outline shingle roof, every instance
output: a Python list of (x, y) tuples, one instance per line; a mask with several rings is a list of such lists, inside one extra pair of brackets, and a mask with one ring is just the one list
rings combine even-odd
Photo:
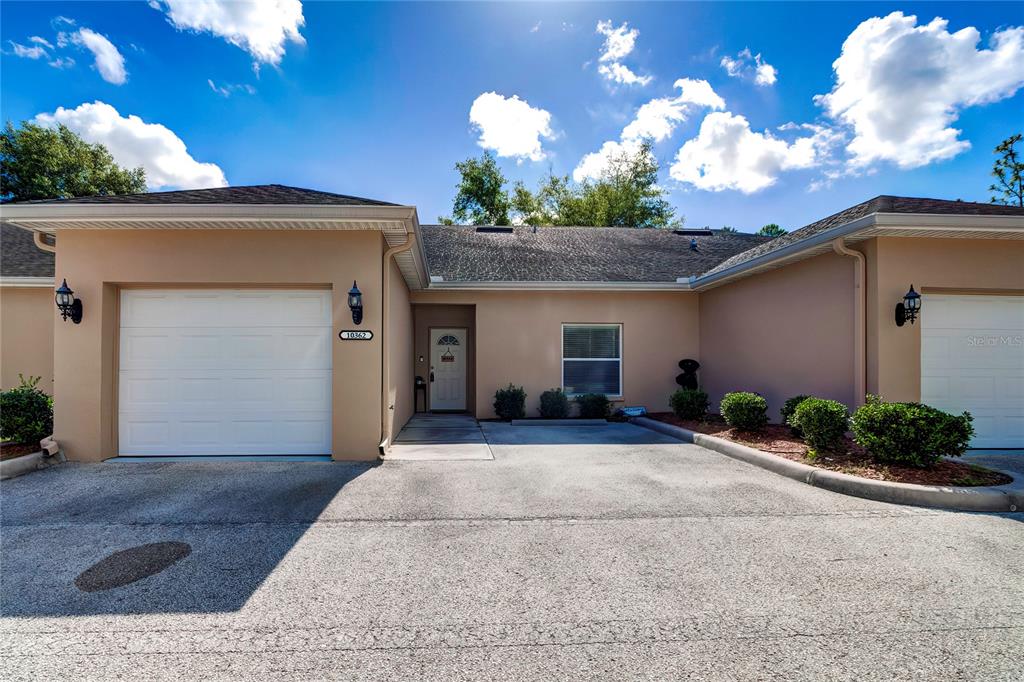
[[(430, 276), (442, 276), (445, 282), (474, 281), (499, 282), (523, 281), (544, 282), (670, 282), (706, 271), (726, 258), (763, 242), (768, 238), (748, 234), (713, 231), (710, 235), (692, 236), (675, 234), (670, 230), (599, 227), (538, 227), (514, 227), (510, 233), (478, 232), (471, 226), (422, 225), (421, 230)], [(697, 239), (697, 250), (690, 249), (691, 239)]]
[(276, 184), (258, 185), (117, 195), (102, 195), (64, 199), (31, 201), (22, 203), (102, 204), (287, 204), (323, 204), (361, 206), (392, 206), (396, 204), (370, 199)]
[(1024, 216), (1024, 208), (994, 204), (922, 198), (915, 198), (881, 195), (839, 212), (801, 228), (726, 259), (704, 274), (714, 274), (811, 237), (827, 230), (875, 213), (891, 213), (957, 215), (999, 215)]
[(0, 229), (0, 277), (54, 277), (54, 254), (42, 250), (35, 246), (32, 232), (28, 230), (9, 224), (1, 224)]

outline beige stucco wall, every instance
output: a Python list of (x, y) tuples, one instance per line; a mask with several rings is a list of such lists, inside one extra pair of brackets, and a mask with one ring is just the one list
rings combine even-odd
[[(303, 286), (332, 288), (335, 330), (353, 327), (345, 295), (355, 279), (364, 293), (364, 318), (361, 328), (375, 331), (373, 341), (335, 341), (333, 347), (333, 458), (369, 460), (377, 456), (380, 435), (382, 275), (383, 237), (374, 231), (145, 230), (61, 230), (57, 236), (57, 269), (85, 304), (82, 324), (56, 324), (54, 337), (55, 409), (55, 433), (70, 459), (94, 462), (117, 454), (117, 406), (116, 397), (118, 293), (122, 286)], [(393, 294), (400, 304), (401, 293)]]
[(787, 398), (803, 393), (838, 400), (852, 406), (854, 401), (853, 364), (853, 295), (854, 259), (833, 254), (826, 254), (705, 291), (700, 293), (700, 311), (701, 383), (708, 392), (715, 412), (723, 395), (729, 391), (746, 390), (760, 393), (768, 400), (770, 420), (778, 421), (779, 409)]
[[(429, 381), (430, 365), (430, 329), (435, 328), (465, 328), (467, 332), (467, 369), (466, 404), (469, 409), (474, 410), (476, 403), (475, 307), (471, 305), (426, 305), (413, 305), (415, 324), (415, 344), (414, 348), (415, 374)], [(426, 401), (429, 410), (430, 388), (428, 384)], [(424, 409), (422, 402), (419, 409)]]
[(388, 333), (387, 343), (389, 362), (389, 433), (393, 439), (413, 414), (413, 387), (414, 377), (413, 354), (413, 313), (409, 298), (409, 290), (397, 265), (392, 258), (389, 264), (390, 290)]
[(41, 376), (39, 388), (52, 396), (53, 390), (53, 335), (56, 312), (53, 296), (53, 289), (49, 287), (0, 287), (0, 388), (7, 389), (19, 385), (19, 372), (25, 376)]
[(920, 399), (920, 324), (895, 326), (894, 309), (912, 283), (923, 295), (921, 316), (928, 316), (927, 293), (974, 293), (983, 294), (1006, 293), (1024, 294), (1024, 241), (1010, 240), (949, 239), (881, 237), (865, 243), (864, 250), (868, 258), (867, 315), (867, 390), (889, 400), (916, 401)]
[(674, 381), (679, 359), (699, 356), (698, 309), (697, 295), (689, 292), (646, 292), (624, 293), (522, 291), (518, 292), (413, 292), (413, 303), (446, 303), (476, 306), (476, 415), (480, 418), (493, 417), (493, 398), (495, 390), (510, 383), (523, 386), (527, 393), (527, 416), (537, 417), (541, 392), (561, 384), (561, 323), (623, 323), (623, 402), (617, 404), (644, 405), (653, 411), (666, 410), (669, 395), (677, 388)]

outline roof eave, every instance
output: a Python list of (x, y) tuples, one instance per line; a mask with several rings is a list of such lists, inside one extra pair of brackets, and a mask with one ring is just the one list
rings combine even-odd
[(431, 281), (426, 290), (433, 291), (606, 291), (688, 291), (692, 288), (687, 280), (674, 282), (590, 281)]

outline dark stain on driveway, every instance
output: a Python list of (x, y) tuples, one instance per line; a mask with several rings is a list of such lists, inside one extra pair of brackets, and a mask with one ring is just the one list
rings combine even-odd
[(86, 592), (99, 592), (126, 585), (161, 572), (191, 554), (191, 545), (180, 542), (156, 542), (142, 545), (113, 553), (85, 570), (73, 582), (79, 590)]

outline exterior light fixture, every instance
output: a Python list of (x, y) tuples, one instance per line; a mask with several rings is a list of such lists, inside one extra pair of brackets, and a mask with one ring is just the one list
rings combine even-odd
[(895, 309), (895, 319), (897, 326), (901, 327), (908, 321), (913, 324), (919, 313), (921, 305), (921, 295), (915, 291), (912, 284), (910, 289), (904, 297), (902, 302), (898, 303)]
[(362, 294), (357, 285), (355, 280), (352, 287), (348, 293), (348, 304), (351, 310), (353, 323), (357, 325), (361, 324), (363, 315)]
[(82, 321), (83, 307), (81, 300), (74, 297), (74, 292), (68, 286), (65, 278), (60, 287), (55, 290), (55, 301), (63, 320), (66, 321), (70, 318), (74, 324), (78, 324)]

